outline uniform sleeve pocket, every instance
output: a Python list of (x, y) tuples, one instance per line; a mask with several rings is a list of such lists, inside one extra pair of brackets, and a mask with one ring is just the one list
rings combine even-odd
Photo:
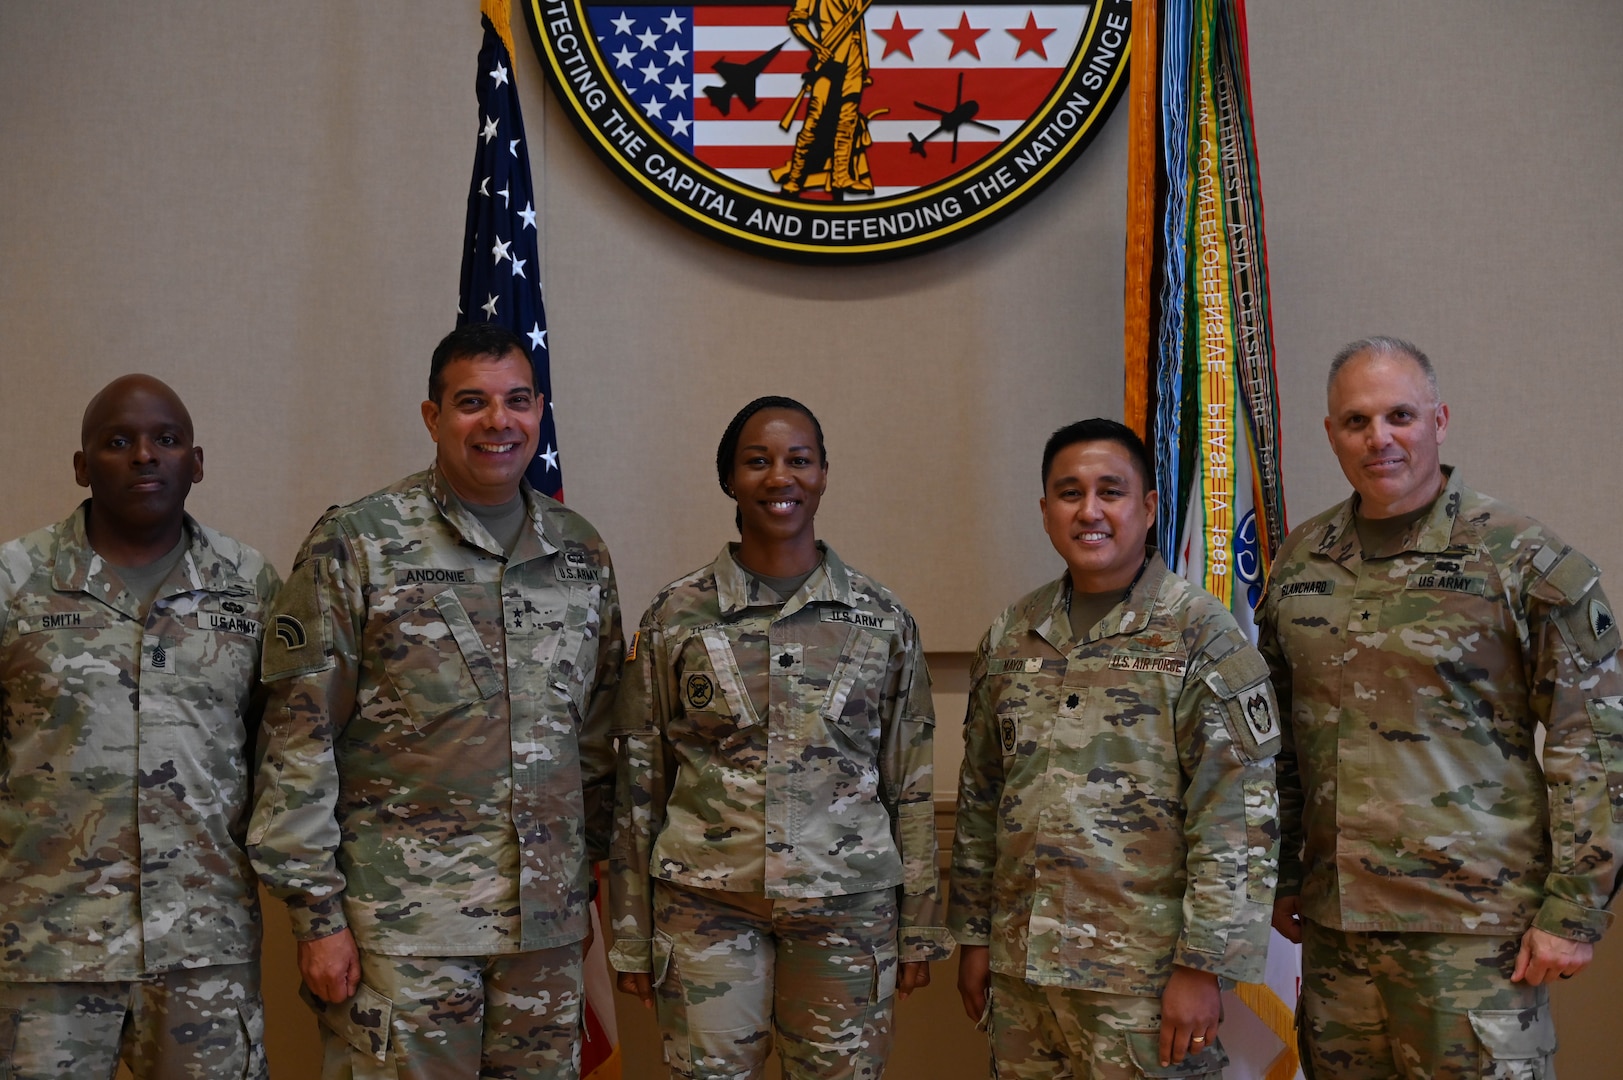
[[(1471, 1010), (1468, 1015), (1471, 1026), (1491, 1061), (1533, 1061), (1550, 1058), (1557, 1050), (1557, 1041), (1551, 1008), (1546, 1004), (1535, 1009), (1521, 1010)], [(1536, 1070), (1532, 1075), (1542, 1077), (1546, 1073)]]
[(12, 1065), (17, 1035), (17, 1030), (20, 1020), (20, 1012), (16, 1010), (0, 1010), (0, 1080), (11, 1080), (13, 1073)]
[(661, 986), (668, 976), (673, 954), (673, 938), (655, 928), (651, 944), (651, 972), (652, 984), (656, 987)]
[(1272, 777), (1245, 779), (1243, 787), (1247, 851), (1246, 882), (1247, 899), (1257, 903), (1269, 904), (1273, 901), (1276, 888), (1279, 833), (1277, 821), (1278, 813), (1277, 789)]
[(1613, 822), (1623, 822), (1623, 697), (1591, 698), (1586, 704), (1605, 770), (1607, 788)]
[(384, 648), (386, 677), (414, 727), (419, 727), (502, 691), (503, 680), (454, 591), (446, 590), (394, 621)]
[(865, 631), (853, 629), (832, 679), (822, 710), (826, 720), (875, 742), (880, 738), (879, 713), (865, 691), (869, 682), (876, 684), (883, 680), (871, 675), (869, 661), (872, 654), (888, 652), (887, 641)]

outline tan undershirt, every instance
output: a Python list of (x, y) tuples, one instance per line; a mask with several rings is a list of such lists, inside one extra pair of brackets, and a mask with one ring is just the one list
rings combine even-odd
[(161, 586), (183, 557), (189, 539), (183, 526), (181, 538), (171, 550), (154, 560), (141, 566), (124, 567), (111, 564), (128, 592), (138, 600), (140, 617), (144, 620)]
[(1403, 550), (1401, 542), (1415, 523), (1429, 515), (1435, 505), (1435, 499), (1418, 509), (1389, 518), (1368, 518), (1355, 513), (1354, 523), (1364, 558), (1383, 558), (1398, 554)]

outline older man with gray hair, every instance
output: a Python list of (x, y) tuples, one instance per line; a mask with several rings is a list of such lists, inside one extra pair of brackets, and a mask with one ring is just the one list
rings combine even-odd
[(1279, 764), (1282, 844), (1275, 928), (1303, 945), (1303, 1067), (1311, 1078), (1547, 1076), (1556, 1044), (1547, 983), (1580, 973), (1608, 924), (1619, 865), (1616, 850), (1623, 813), (1623, 678), (1618, 667), (1619, 632), (1593, 563), (1533, 520), (1467, 487), (1439, 455), (1450, 424), (1432, 366), (1420, 349), (1395, 338), (1371, 337), (1346, 346), (1331, 364), (1325, 429), (1354, 495), (1292, 531), (1275, 561), (1258, 624), (1282, 711), (1288, 719)]

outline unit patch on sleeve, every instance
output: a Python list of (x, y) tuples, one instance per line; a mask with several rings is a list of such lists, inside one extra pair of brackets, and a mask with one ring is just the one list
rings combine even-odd
[(1240, 706), (1248, 728), (1259, 745), (1276, 736), (1279, 728), (1274, 703), (1265, 683), (1242, 694), (1240, 700)]
[(683, 699), (689, 709), (706, 710), (715, 699), (715, 682), (709, 674), (701, 672), (691, 672), (684, 675), (683, 686)]

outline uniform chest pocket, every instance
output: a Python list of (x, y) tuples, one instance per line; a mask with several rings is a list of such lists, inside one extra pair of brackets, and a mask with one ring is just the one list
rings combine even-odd
[(577, 711), (584, 713), (591, 686), (596, 682), (597, 644), (600, 640), (599, 603), (601, 586), (594, 584), (540, 592), (512, 590), (503, 597), (503, 618), (507, 647), (515, 663), (533, 665), (546, 670), (546, 680), (557, 693), (567, 697)]
[(881, 736), (879, 703), (887, 673), (889, 654), (889, 636), (853, 628), (836, 662), (821, 710), (825, 720), (841, 728), (849, 735), (877, 743)]
[(383, 648), (385, 676), (395, 696), (408, 715), (410, 725), (415, 729), (501, 692), (504, 686), (503, 674), (488, 652), (462, 602), (453, 590), (445, 589), (396, 618), (389, 626)]
[(749, 695), (729, 641), (721, 631), (710, 631), (698, 638), (689, 640), (680, 651), (675, 690), (681, 724), (695, 737), (726, 750), (746, 742), (756, 735), (762, 724)]

